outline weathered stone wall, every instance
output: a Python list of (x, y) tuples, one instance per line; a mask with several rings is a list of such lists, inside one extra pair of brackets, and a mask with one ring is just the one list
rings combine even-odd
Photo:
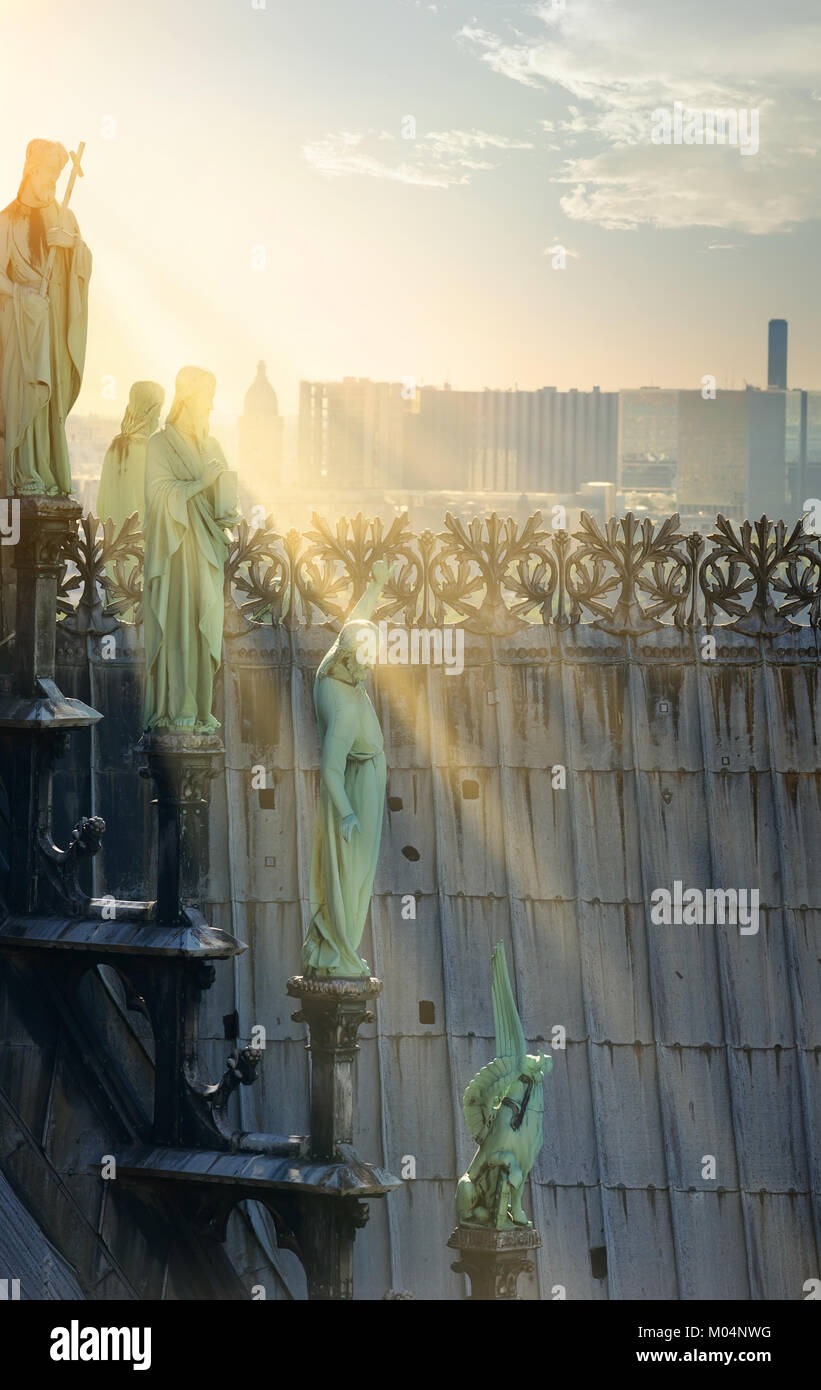
[[(381, 668), (374, 684), (389, 768), (387, 810), (365, 954), (385, 984), (375, 1023), (364, 1029), (358, 1068), (358, 1149), (398, 1174), (412, 1157), (417, 1175), (372, 1213), (356, 1245), (359, 1298), (403, 1287), (424, 1298), (460, 1298), (463, 1280), (450, 1272), (453, 1189), (472, 1152), (460, 1107), (463, 1088), (492, 1053), (490, 948), (503, 939), (528, 1040), (548, 1048), (557, 1024), (567, 1031), (545, 1088), (545, 1143), (526, 1198), (544, 1240), (528, 1296), (550, 1298), (561, 1285), (569, 1298), (801, 1298), (804, 1281), (819, 1276), (821, 1164), (821, 871), (819, 867), (819, 658), (814, 628), (765, 638), (716, 627), (716, 657), (705, 659), (700, 626), (618, 636), (582, 623), (525, 627), (506, 636), (467, 636), (461, 676), (430, 668)], [(311, 694), (314, 670), (333, 637), (331, 628), (265, 626), (227, 637), (218, 708), (226, 743), (226, 773), (213, 787), (207, 915), (250, 945), (234, 967), (223, 966), (211, 991), (204, 1058), (216, 1080), (226, 1057), (223, 1018), (238, 1009), (242, 1038), (263, 1023), (269, 1039), (260, 1082), (240, 1091), (243, 1128), (305, 1133), (309, 1090), (303, 1025), (293, 1023), (284, 983), (299, 967), (320, 761)], [(60, 638), (58, 683), (101, 709), (105, 722), (73, 742), (72, 761), (57, 776), (58, 841), (91, 806), (109, 825), (95, 891), (152, 897), (150, 790), (139, 778), (133, 748), (140, 734), (141, 630), (123, 626), (112, 659), (102, 659), (99, 636)], [(688, 887), (759, 888), (762, 928), (749, 936), (730, 926), (653, 926), (648, 911), (650, 893), (679, 879)], [(416, 920), (402, 919), (401, 898), (416, 895)], [(265, 790), (252, 790), (251, 768), (267, 772)], [(702, 1177), (704, 1155), (716, 1156), (716, 1177)]]

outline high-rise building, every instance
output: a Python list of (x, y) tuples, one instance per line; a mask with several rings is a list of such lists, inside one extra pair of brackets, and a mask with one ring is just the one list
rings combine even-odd
[(615, 482), (618, 396), (597, 390), (558, 392), (552, 386), (534, 391), (505, 390), (459, 391), (450, 388), (422, 387), (411, 393), (396, 385), (346, 377), (342, 383), (301, 383), (299, 438), (300, 479), (303, 484), (350, 488), (402, 486), (417, 489), (574, 493), (590, 478)]
[(302, 381), (300, 387), (298, 454), (300, 485), (360, 490), (396, 486), (402, 483), (404, 442), (403, 417), (415, 406), (400, 383), (373, 382), (368, 379), (348, 377), (341, 382), (329, 383)]
[(474, 477), (474, 487), (515, 489), (563, 494), (577, 493), (589, 479), (615, 482), (617, 474), (618, 394), (613, 392), (569, 390), (561, 393), (551, 386), (528, 392), (482, 392), (480, 409), (480, 435)]
[(804, 509), (804, 501), (821, 496), (821, 391), (792, 390), (786, 393), (786, 451), (787, 493), (789, 500), (791, 518), (799, 515)]
[(788, 331), (787, 321), (782, 319), (774, 319), (769, 321), (768, 334), (768, 387), (787, 390), (787, 365)]
[(279, 413), (277, 395), (267, 377), (265, 362), (259, 361), (256, 378), (246, 393), (243, 413), (239, 420), (239, 468), (243, 477), (257, 484), (270, 483), (279, 486), (282, 480), (282, 447), (283, 421)]
[(417, 389), (414, 407), (405, 417), (404, 430), (403, 486), (410, 489), (463, 491), (471, 488), (477, 440), (480, 393), (468, 391), (455, 391), (447, 385), (443, 388), (423, 387)]
[(749, 518), (756, 519), (765, 514), (772, 520), (786, 519), (787, 507), (787, 452), (792, 421), (788, 409), (790, 393), (781, 389), (759, 390), (748, 386), (746, 393), (747, 399), (747, 435), (746, 512)]
[(622, 390), (619, 394), (618, 453), (618, 486), (620, 492), (642, 491), (675, 497), (678, 489), (679, 449), (679, 391), (645, 387), (637, 390)]
[(677, 502), (684, 512), (700, 506), (718, 512), (735, 513), (744, 508), (747, 491), (749, 420), (748, 391), (720, 390), (713, 396), (704, 397), (700, 390), (683, 390), (678, 393), (679, 407), (679, 460)]

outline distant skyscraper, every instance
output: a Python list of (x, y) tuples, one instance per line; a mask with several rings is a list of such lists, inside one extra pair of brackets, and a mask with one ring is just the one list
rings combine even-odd
[(676, 494), (678, 486), (679, 450), (679, 391), (645, 387), (635, 390), (622, 390), (619, 394), (618, 463), (618, 484), (620, 492), (637, 491)]
[(771, 520), (787, 519), (787, 455), (792, 422), (789, 406), (790, 393), (784, 390), (761, 391), (748, 387), (746, 393), (748, 402), (746, 511), (748, 518), (755, 520), (765, 514)]
[(482, 393), (424, 386), (417, 390), (414, 410), (405, 417), (403, 485), (407, 488), (430, 491), (442, 490), (465, 491), (471, 487), (473, 466), (476, 454), (478, 411)]
[(474, 392), (424, 387), (418, 393), (418, 412), (406, 420), (405, 486), (459, 490), (575, 493), (590, 479), (616, 481), (617, 395), (597, 390), (558, 392), (553, 386), (535, 390), (489, 389)]
[(598, 390), (557, 392), (555, 388), (463, 391), (423, 385), (410, 396), (398, 385), (348, 378), (339, 383), (301, 382), (299, 440), (300, 484), (341, 488), (402, 487), (419, 490), (575, 493), (590, 479), (616, 482), (618, 394)]
[(259, 361), (256, 378), (246, 393), (243, 413), (239, 421), (239, 469), (243, 475), (258, 484), (270, 482), (278, 486), (281, 482), (283, 418), (279, 415), (277, 396), (267, 377), (265, 363)]
[[(743, 390), (722, 390), (713, 398), (705, 398), (699, 390), (679, 391), (679, 461), (678, 502), (684, 510), (703, 507), (720, 512), (738, 513), (744, 507), (747, 494), (748, 445), (751, 438), (750, 424), (751, 394)], [(773, 417), (759, 412), (762, 426)], [(782, 474), (783, 470), (783, 442), (782, 438)]]
[(594, 390), (561, 392), (550, 386), (533, 391), (483, 391), (478, 398), (478, 434), (472, 486), (481, 489), (539, 491), (561, 494), (576, 494), (588, 480), (616, 481), (618, 404), (617, 393)]
[(769, 321), (768, 342), (768, 387), (785, 390), (787, 386), (787, 354), (788, 326), (786, 320), (774, 319)]
[(414, 401), (404, 396), (402, 383), (373, 382), (368, 379), (346, 377), (340, 382), (300, 382), (298, 459), (300, 486), (359, 490), (400, 486), (403, 478), (404, 416), (414, 409)]

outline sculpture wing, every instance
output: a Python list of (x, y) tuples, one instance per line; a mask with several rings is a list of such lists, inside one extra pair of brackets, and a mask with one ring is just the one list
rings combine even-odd
[(508, 1057), (495, 1059), (480, 1070), (467, 1087), (463, 1100), (463, 1113), (472, 1137), (478, 1145), (482, 1143), (491, 1128), (497, 1109), (519, 1072), (518, 1059)]
[(527, 1050), (525, 1037), (513, 995), (508, 973), (504, 944), (500, 941), (494, 948), (492, 956), (492, 995), (497, 1058), (507, 1058), (518, 1059), (517, 1064), (521, 1070)]

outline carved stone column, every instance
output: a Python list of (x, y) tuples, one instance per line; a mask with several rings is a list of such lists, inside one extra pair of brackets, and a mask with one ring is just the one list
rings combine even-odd
[(29, 496), (16, 499), (20, 508), (20, 537), (14, 551), (14, 565), (17, 581), (15, 655), (15, 693), (24, 697), (35, 697), (37, 678), (54, 679), (55, 670), (57, 589), (62, 567), (62, 553), (70, 534), (81, 515), (81, 507), (74, 499), (65, 497)]
[(54, 760), (66, 751), (68, 731), (96, 723), (102, 716), (83, 702), (65, 697), (55, 684), (56, 602), (64, 548), (82, 511), (74, 499), (62, 497), (30, 496), (11, 500), (19, 510), (19, 535), (12, 561), (16, 574), (16, 622), (11, 670), (0, 680), (0, 775), (9, 795), (12, 825), (11, 869), (6, 894), (10, 910), (23, 913), (48, 910), (53, 906), (49, 877), (61, 853), (51, 843), (51, 791)]
[(448, 1241), (448, 1246), (459, 1251), (460, 1257), (451, 1267), (454, 1272), (467, 1274), (471, 1283), (470, 1301), (490, 1300), (495, 1301), (519, 1300), (518, 1281), (520, 1275), (533, 1269), (532, 1253), (542, 1245), (538, 1231), (532, 1228), (498, 1230), (491, 1228), (457, 1225)]
[(225, 750), (218, 735), (169, 730), (144, 733), (137, 750), (146, 755), (146, 766), (141, 769), (141, 776), (152, 779), (156, 790), (155, 804), (158, 810), (158, 846), (156, 912), (157, 920), (167, 924), (180, 921), (183, 907), (197, 905), (203, 899), (208, 857), (208, 818), (209, 784), (221, 768)]
[(339, 1155), (340, 1145), (352, 1145), (354, 1102), (353, 1069), (355, 1055), (358, 1051), (357, 1034), (362, 1023), (372, 1021), (374, 1016), (369, 1005), (381, 992), (382, 982), (374, 977), (358, 979), (336, 979), (295, 975), (288, 980), (287, 993), (301, 1001), (301, 1009), (292, 1015), (293, 1020), (308, 1023), (311, 1060), (311, 1152), (314, 1158), (333, 1159)]

